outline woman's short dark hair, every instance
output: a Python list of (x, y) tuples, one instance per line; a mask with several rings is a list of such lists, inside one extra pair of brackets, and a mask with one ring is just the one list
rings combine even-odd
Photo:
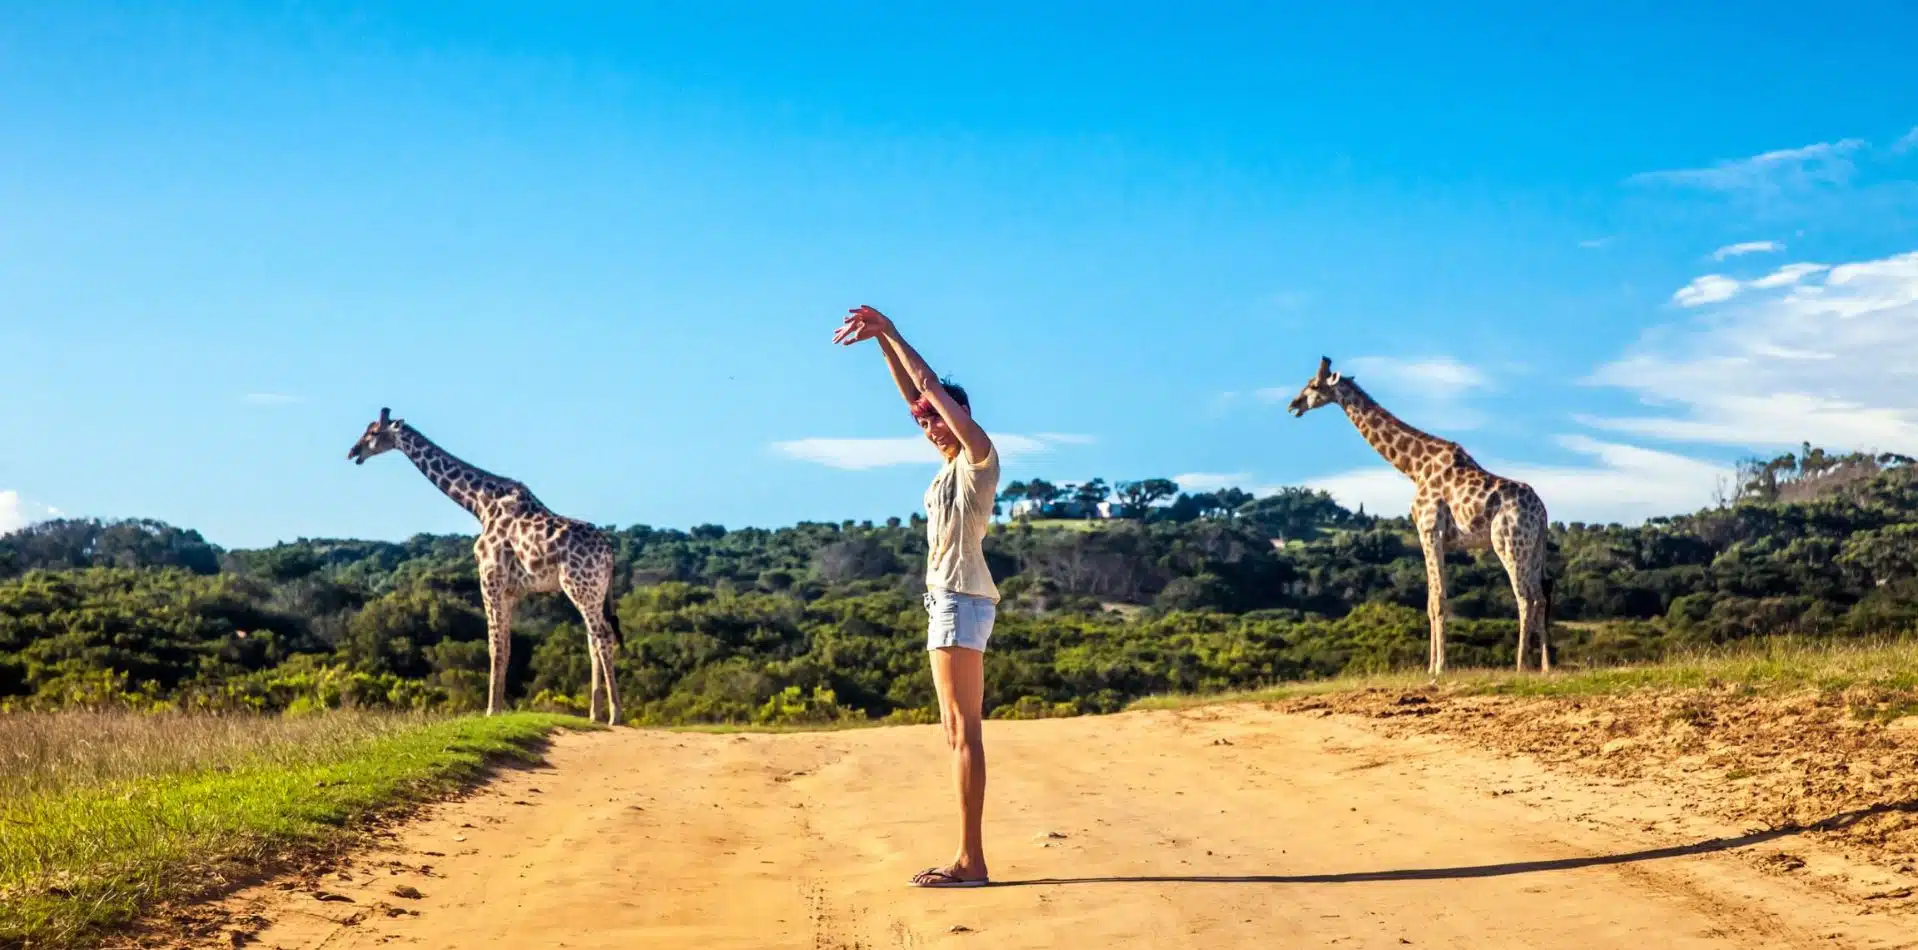
[(948, 378), (941, 380), (941, 385), (956, 402), (970, 412), (970, 404), (968, 394), (964, 388)]
[[(940, 384), (952, 399), (970, 414), (969, 396), (964, 388), (948, 379), (941, 379)], [(938, 415), (937, 411), (930, 399), (923, 395), (912, 406), (912, 414), (916, 417), (932, 418)]]

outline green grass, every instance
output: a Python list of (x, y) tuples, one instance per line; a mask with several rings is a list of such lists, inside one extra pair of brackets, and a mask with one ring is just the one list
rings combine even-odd
[(1120, 523), (1122, 519), (1051, 518), (1052, 519), (1024, 519), (1011, 523), (1025, 525), (1037, 530), (1051, 530), (1085, 532), (1097, 531), (1116, 523)]
[[(1862, 689), (1913, 697), (1909, 702), (1895, 700), (1873, 712), (1876, 718), (1896, 718), (1918, 708), (1918, 640), (1854, 642), (1806, 641), (1780, 638), (1682, 655), (1656, 663), (1538, 674), (1501, 670), (1469, 669), (1446, 673), (1438, 683), (1456, 693), (1546, 697), (1611, 695), (1644, 690), (1709, 688), (1729, 685), (1760, 693)], [(1144, 697), (1130, 705), (1129, 709), (1176, 709), (1225, 702), (1268, 702), (1314, 695), (1380, 688), (1399, 691), (1431, 687), (1433, 679), (1421, 670), (1388, 674), (1280, 684), (1261, 689), (1217, 694)]]
[(66, 713), (0, 715), (0, 947), (62, 947), (84, 944), (162, 901), (208, 895), (224, 879), (268, 870), (296, 855), (346, 840), (355, 824), (400, 805), (444, 793), (480, 777), (492, 762), (536, 759), (540, 740), (558, 727), (587, 727), (582, 719), (540, 714), (447, 718), (337, 713), (291, 718)]

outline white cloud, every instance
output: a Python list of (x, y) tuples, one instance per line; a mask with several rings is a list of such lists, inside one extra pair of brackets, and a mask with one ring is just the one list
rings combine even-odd
[(1615, 241), (1615, 236), (1606, 236), (1601, 238), (1582, 240), (1578, 242), (1578, 246), (1583, 249), (1601, 249), (1608, 246)]
[(1589, 381), (1633, 391), (1649, 406), (1668, 408), (1668, 414), (1585, 420), (1601, 428), (1678, 441), (1769, 447), (1795, 446), (1806, 440), (1832, 449), (1918, 452), (1918, 251), (1885, 258), (1830, 267), (1812, 264), (1789, 265), (1747, 286), (1752, 292), (1694, 324), (1661, 328), (1644, 336), (1629, 354), (1600, 368)]
[[(776, 442), (770, 447), (774, 452), (789, 458), (846, 470), (861, 470), (902, 465), (937, 465), (941, 459), (939, 453), (924, 436), (904, 436), (885, 438), (807, 438)], [(1091, 444), (1096, 440), (1091, 436), (1061, 433), (1042, 433), (1035, 435), (996, 433), (990, 436), (1002, 460), (1007, 462), (1048, 453), (1058, 446)]]
[(1785, 249), (1784, 245), (1775, 241), (1766, 240), (1736, 243), (1719, 248), (1712, 255), (1713, 260), (1722, 261), (1728, 258), (1757, 253), (1781, 252)]
[(1793, 263), (1780, 268), (1765, 277), (1749, 282), (1748, 286), (1759, 289), (1772, 289), (1792, 285), (1800, 282), (1803, 278), (1829, 270), (1826, 265), (1811, 263)]
[(1249, 473), (1209, 473), (1196, 472), (1177, 475), (1171, 479), (1185, 492), (1192, 493), (1213, 491), (1230, 487), (1244, 488), (1253, 479)]
[(1673, 294), (1672, 301), (1685, 307), (1696, 307), (1728, 300), (1739, 292), (1741, 285), (1737, 280), (1718, 274), (1708, 274), (1696, 278), (1687, 285)]
[(1413, 484), (1408, 477), (1389, 467), (1380, 465), (1308, 480), (1305, 487), (1326, 491), (1343, 506), (1356, 510), (1362, 508), (1370, 514), (1392, 516), (1408, 512), (1413, 498)]
[(1763, 196), (1810, 189), (1823, 185), (1842, 185), (1850, 181), (1857, 169), (1850, 155), (1867, 145), (1863, 140), (1854, 138), (1768, 152), (1746, 158), (1719, 162), (1708, 168), (1658, 171), (1635, 175), (1627, 181), (1634, 184), (1659, 184), (1724, 193), (1739, 193)]
[(1370, 381), (1381, 380), (1388, 388), (1416, 390), (1429, 398), (1455, 398), (1471, 390), (1489, 388), (1489, 379), (1478, 369), (1448, 357), (1434, 357), (1408, 360), (1386, 357), (1358, 357), (1345, 362), (1344, 370), (1355, 379), (1363, 375)]
[[(1554, 522), (1638, 523), (1647, 518), (1696, 510), (1712, 503), (1716, 492), (1732, 472), (1723, 466), (1675, 454), (1567, 434), (1557, 440), (1562, 447), (1592, 459), (1592, 465), (1572, 466), (1509, 464), (1486, 460), (1484, 464), (1494, 473), (1528, 483), (1538, 492)], [(1348, 508), (1363, 504), (1368, 513), (1390, 515), (1408, 513), (1414, 492), (1411, 480), (1395, 470), (1380, 465), (1311, 480), (1307, 486), (1328, 492)]]
[(6, 534), (47, 518), (59, 516), (63, 513), (57, 509), (37, 504), (24, 498), (15, 490), (0, 490), (0, 534)]
[[(1389, 408), (1395, 403), (1408, 402), (1417, 404), (1414, 424), (1456, 430), (1469, 430), (1481, 427), (1487, 419), (1484, 414), (1465, 405), (1465, 400), (1473, 391), (1492, 389), (1491, 378), (1478, 368), (1444, 356), (1409, 358), (1362, 356), (1334, 363), (1334, 369), (1362, 383), (1367, 390)], [(1267, 403), (1287, 403), (1297, 395), (1297, 388), (1271, 387), (1257, 390), (1254, 396)]]
[(1918, 149), (1918, 127), (1914, 127), (1891, 146), (1891, 153), (1896, 154), (1902, 154)]
[(1672, 300), (1681, 306), (1692, 308), (1722, 303), (1749, 289), (1775, 289), (1800, 283), (1804, 278), (1830, 270), (1827, 265), (1802, 262), (1785, 265), (1763, 277), (1744, 282), (1721, 274), (1707, 274), (1697, 278), (1673, 294)]

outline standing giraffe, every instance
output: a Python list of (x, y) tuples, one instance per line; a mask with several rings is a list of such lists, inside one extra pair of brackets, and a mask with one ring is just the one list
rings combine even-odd
[(1287, 408), (1298, 417), (1327, 404), (1338, 403), (1366, 441), (1392, 466), (1413, 480), (1416, 491), (1411, 511), (1423, 549), (1428, 583), (1429, 669), (1434, 677), (1444, 671), (1445, 598), (1443, 560), (1448, 547), (1461, 550), (1490, 546), (1506, 569), (1518, 604), (1519, 622), (1517, 668), (1524, 670), (1529, 633), (1537, 630), (1541, 672), (1551, 669), (1547, 634), (1550, 586), (1544, 575), (1548, 525), (1546, 508), (1530, 485), (1487, 472), (1460, 445), (1417, 430), (1385, 410), (1350, 378), (1331, 372), (1331, 360), (1323, 357), (1316, 373)]
[(460, 461), (384, 408), (346, 456), (356, 464), (397, 447), (436, 487), (480, 520), (481, 530), (474, 547), (488, 627), (490, 671), (487, 715), (503, 711), (512, 619), (519, 599), (526, 594), (563, 591), (580, 612), (587, 630), (591, 665), (590, 718), (598, 722), (604, 693), (608, 724), (620, 721), (620, 703), (614, 677), (614, 650), (622, 638), (610, 596), (614, 566), (614, 547), (610, 537), (593, 525), (554, 514), (518, 481), (497, 476)]

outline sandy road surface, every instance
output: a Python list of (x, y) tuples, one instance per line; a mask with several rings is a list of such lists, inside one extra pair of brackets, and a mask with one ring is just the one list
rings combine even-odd
[(988, 846), (998, 887), (927, 892), (902, 886), (911, 872), (949, 856), (949, 795), (940, 738), (932, 726), (771, 737), (626, 731), (560, 737), (545, 768), (511, 772), (470, 798), (436, 807), (384, 850), (358, 855), (338, 874), (275, 882), (233, 896), (225, 908), (260, 927), (251, 946), (294, 948), (424, 947), (631, 948), (1155, 947), (1536, 948), (1918, 947), (1918, 917), (1839, 897), (1796, 875), (1766, 871), (1759, 857), (1784, 845), (1809, 855), (1810, 843), (1709, 826), (1642, 787), (1590, 785), (1432, 739), (1387, 739), (1352, 721), (1283, 715), (1249, 706), (989, 725)]

